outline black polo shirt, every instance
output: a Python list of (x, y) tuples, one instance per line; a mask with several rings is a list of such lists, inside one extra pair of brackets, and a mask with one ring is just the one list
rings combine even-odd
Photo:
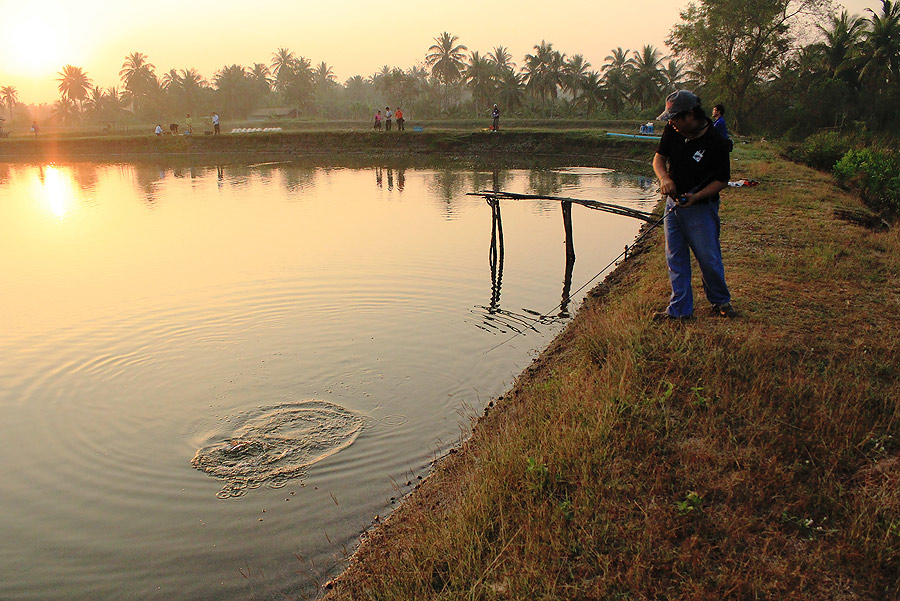
[[(713, 126), (711, 121), (707, 119), (708, 128), (702, 136), (689, 140), (679, 133), (671, 124), (666, 124), (656, 152), (669, 160), (669, 172), (676, 186), (678, 196), (701, 189), (713, 181), (729, 182), (730, 178), (730, 166), (729, 153), (725, 142)], [(718, 195), (709, 200), (718, 200)]]

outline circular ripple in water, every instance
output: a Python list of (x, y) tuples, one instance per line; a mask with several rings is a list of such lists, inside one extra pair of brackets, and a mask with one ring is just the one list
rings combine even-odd
[(303, 476), (307, 467), (351, 445), (363, 427), (364, 421), (362, 416), (330, 402), (314, 400), (282, 404), (266, 408), (248, 417), (243, 425), (239, 424), (233, 437), (225, 441), (199, 449), (190, 463), (194, 467), (226, 482), (217, 497), (222, 498), (240, 496), (248, 490), (266, 484), (273, 487), (282, 486), (287, 480)]

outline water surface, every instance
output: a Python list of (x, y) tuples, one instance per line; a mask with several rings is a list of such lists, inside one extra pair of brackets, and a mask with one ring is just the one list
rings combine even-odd
[[(0, 165), (0, 457), (0, 599), (235, 599), (309, 596), (339, 568), (361, 532), (427, 471), (431, 461), (458, 442), (470, 417), (503, 391), (562, 327), (585, 292), (574, 292), (611, 262), (636, 235), (641, 222), (573, 206), (572, 237), (577, 260), (567, 261), (561, 205), (553, 201), (503, 201), (497, 208), (466, 192), (492, 188), (615, 202), (647, 210), (656, 202), (647, 181), (603, 168), (474, 171), (455, 168), (328, 168), (287, 163), (220, 167), (177, 167), (84, 163), (67, 165)], [(242, 439), (257, 435), (278, 420), (272, 434), (302, 440), (302, 466), (284, 474), (245, 479), (238, 487), (191, 465), (198, 450), (218, 448), (238, 462)]]

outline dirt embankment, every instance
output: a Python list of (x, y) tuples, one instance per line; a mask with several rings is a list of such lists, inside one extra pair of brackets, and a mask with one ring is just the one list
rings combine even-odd
[(251, 157), (310, 158), (362, 155), (371, 156), (434, 156), (495, 158), (507, 161), (538, 156), (605, 158), (640, 158), (644, 160), (655, 142), (651, 140), (607, 137), (604, 132), (587, 131), (553, 132), (503, 132), (495, 134), (488, 132), (408, 132), (265, 132), (242, 134), (179, 136), (160, 136), (51, 138), (0, 140), (0, 161), (67, 160), (132, 160), (166, 157), (174, 159), (225, 160), (231, 162)]

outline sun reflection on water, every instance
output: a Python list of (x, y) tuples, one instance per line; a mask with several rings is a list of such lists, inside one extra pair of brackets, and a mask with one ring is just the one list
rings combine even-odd
[(76, 208), (78, 201), (76, 187), (72, 177), (71, 171), (62, 169), (54, 165), (47, 165), (40, 168), (34, 181), (34, 197), (44, 209), (61, 220)]

